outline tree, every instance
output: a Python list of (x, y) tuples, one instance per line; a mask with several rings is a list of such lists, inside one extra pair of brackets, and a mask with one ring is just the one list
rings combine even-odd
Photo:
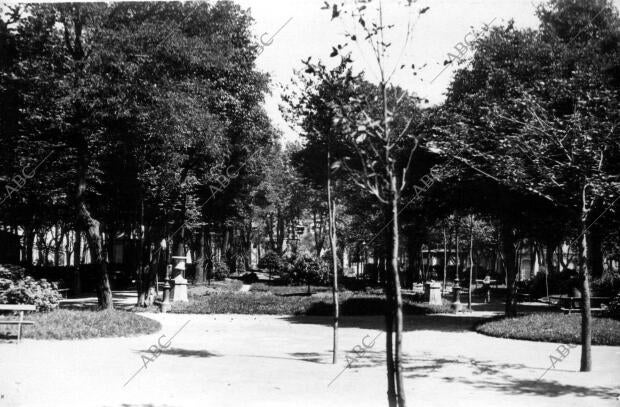
[[(619, 23), (617, 13), (609, 2), (572, 1), (553, 1), (538, 10), (542, 23), (539, 31), (517, 31), (510, 25), (505, 29), (495, 29), (488, 37), (478, 40), (472, 68), (459, 71), (451, 87), (448, 102), (468, 129), (459, 133), (459, 145), (466, 145), (465, 162), (499, 183), (508, 184), (522, 194), (544, 199), (553, 205), (556, 215), (568, 216), (567, 221), (578, 226), (579, 260), (583, 298), (581, 371), (591, 370), (590, 343), (590, 310), (588, 245), (591, 225), (613, 208), (618, 186), (618, 145), (618, 53)], [(513, 263), (514, 230), (508, 222), (503, 222), (502, 231), (505, 243), (505, 263)], [(515, 282), (513, 277), (509, 281), (509, 292)], [(509, 56), (519, 54), (518, 60)]]
[[(251, 16), (232, 2), (221, 1), (213, 5), (169, 3), (122, 3), (106, 5), (30, 5), (15, 9), (10, 18), (18, 19), (20, 24), (5, 25), (5, 15), (0, 26), (5, 28), (1, 42), (10, 56), (1, 69), (2, 104), (15, 97), (18, 116), (13, 120), (8, 109), (0, 111), (0, 123), (10, 130), (6, 134), (10, 155), (35, 164), (47, 149), (56, 152), (53, 162), (38, 169), (37, 178), (24, 187), (21, 206), (13, 198), (6, 202), (21, 215), (15, 218), (29, 232), (61, 222), (66, 228), (85, 229), (90, 251), (100, 270), (100, 306), (111, 306), (109, 288), (105, 276), (106, 259), (117, 235), (139, 236), (141, 252), (136, 260), (140, 306), (154, 300), (156, 278), (172, 249), (193, 240), (199, 251), (205, 226), (236, 217), (244, 206), (233, 204), (245, 198), (257, 179), (251, 170), (258, 161), (255, 151), (272, 144), (276, 134), (261, 106), (269, 77), (255, 70), (256, 45), (250, 35)], [(169, 243), (166, 250), (158, 249), (163, 238)], [(11, 167), (17, 169), (19, 164), (12, 160)]]
[[(349, 14), (362, 33), (349, 32), (345, 34), (348, 40), (366, 42), (371, 48), (379, 70), (378, 87), (366, 82), (361, 74), (354, 75), (350, 66), (351, 56), (345, 53), (348, 43), (335, 45), (332, 50), (332, 57), (340, 57), (341, 63), (331, 71), (320, 63), (316, 64), (306, 61), (306, 73), (317, 76), (324, 85), (340, 89), (348, 89), (349, 97), (328, 98), (324, 100), (335, 114), (333, 120), (336, 132), (352, 154), (333, 164), (334, 169), (343, 168), (357, 186), (376, 198), (383, 205), (386, 222), (386, 239), (389, 262), (389, 277), (386, 282), (386, 294), (389, 306), (386, 315), (386, 343), (388, 382), (388, 400), (391, 405), (405, 406), (406, 400), (402, 372), (402, 302), (398, 260), (399, 256), (399, 204), (407, 182), (407, 175), (418, 141), (412, 124), (417, 116), (417, 100), (406, 92), (391, 84), (392, 76), (398, 67), (399, 61), (393, 70), (387, 66), (390, 44), (384, 37), (391, 27), (383, 22), (383, 4), (379, 2), (375, 21), (367, 15), (367, 6), (361, 2), (348, 9), (343, 9), (337, 4), (326, 4), (325, 8), (332, 11), (332, 19)], [(406, 44), (410, 35), (411, 24), (407, 33)], [(421, 9), (418, 14), (423, 14), (428, 9)]]

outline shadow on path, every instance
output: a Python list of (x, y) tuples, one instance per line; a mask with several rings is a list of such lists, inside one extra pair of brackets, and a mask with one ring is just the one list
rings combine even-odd
[[(435, 314), (422, 316), (414, 315), (404, 315), (404, 331), (411, 332), (409, 331), (430, 330), (444, 332), (459, 332), (472, 331), (476, 324), (489, 319), (489, 317)], [(384, 320), (383, 316), (342, 316), (339, 320), (339, 327), (344, 328), (357, 328), (364, 329), (385, 330)], [(333, 318), (325, 316), (287, 316), (282, 319), (294, 324), (307, 324), (322, 325), (331, 327), (333, 322)]]
[[(96, 296), (89, 295), (86, 295), (76, 298), (65, 299), (60, 301), (60, 308), (64, 309), (85, 310), (98, 310), (98, 300)], [(135, 291), (113, 291), (113, 304), (115, 309), (126, 310), (133, 309), (137, 301), (137, 295)]]

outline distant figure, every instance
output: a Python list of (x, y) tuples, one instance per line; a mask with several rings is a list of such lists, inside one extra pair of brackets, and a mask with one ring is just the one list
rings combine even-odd
[(483, 280), (482, 283), (483, 283), (484, 293), (485, 294), (484, 303), (490, 303), (491, 283), (491, 279), (489, 275), (487, 274)]

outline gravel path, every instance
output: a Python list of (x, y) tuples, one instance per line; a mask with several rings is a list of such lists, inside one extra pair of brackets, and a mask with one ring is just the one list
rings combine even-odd
[[(0, 342), (0, 406), (314, 406), (385, 406), (384, 337), (380, 330), (382, 319), (374, 317), (344, 318), (341, 324), (341, 361), (336, 365), (331, 364), (331, 335), (330, 318), (232, 315), (197, 315), (153, 314), (148, 316), (160, 321), (164, 327), (160, 333), (141, 337), (74, 341), (43, 341), (25, 340), (20, 344)], [(579, 347), (537, 381), (550, 366), (549, 356), (558, 344), (527, 342), (486, 337), (467, 330), (473, 322), (471, 318), (449, 316), (407, 317), (404, 341), (407, 395), (412, 406), (584, 406), (620, 406), (620, 347), (593, 347), (593, 373), (579, 373)], [(350, 353), (351, 368), (347, 368), (345, 353), (362, 344), (369, 345), (366, 353), (354, 360), (356, 354)], [(150, 346), (154, 351), (161, 335), (167, 335), (159, 341), (165, 350), (156, 357), (148, 352)]]

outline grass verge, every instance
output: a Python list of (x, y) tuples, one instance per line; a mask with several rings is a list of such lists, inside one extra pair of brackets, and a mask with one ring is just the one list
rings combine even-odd
[[(575, 314), (566, 315), (558, 313), (537, 313), (511, 318), (503, 318), (483, 323), (476, 327), (477, 332), (487, 335), (496, 337), (536, 341), (579, 344), (581, 340), (581, 314)], [(592, 345), (603, 345), (620, 346), (620, 321), (609, 318), (592, 317)]]
[[(43, 339), (66, 340), (82, 339), (106, 337), (123, 337), (155, 333), (161, 329), (161, 323), (131, 312), (113, 310), (99, 311), (59, 309), (48, 313), (35, 313), (27, 315), (23, 319), (34, 321), (34, 325), (23, 327), (23, 337), (29, 339)], [(16, 328), (5, 329), (5, 339), (7, 330), (13, 336)]]
[[(307, 288), (302, 286), (292, 287), (267, 286), (263, 284), (257, 284), (247, 293), (227, 292), (221, 292), (202, 294), (190, 294), (189, 303), (172, 303), (172, 313), (213, 314), (253, 314), (329, 316), (333, 314), (333, 302), (329, 288), (321, 287), (312, 287), (311, 296), (307, 292)], [(375, 294), (363, 292), (340, 291), (341, 315), (357, 316), (364, 315), (383, 315), (386, 303), (382, 294)], [(404, 298), (403, 303), (403, 313), (413, 315), (419, 315), (451, 312), (449, 304), (434, 306)]]

